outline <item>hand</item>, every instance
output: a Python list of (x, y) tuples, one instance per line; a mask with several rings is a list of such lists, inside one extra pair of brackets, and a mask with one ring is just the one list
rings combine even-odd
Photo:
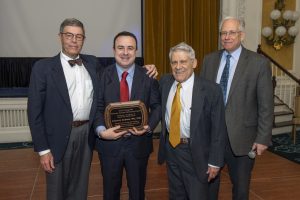
[(158, 74), (158, 72), (155, 66), (156, 65), (150, 64), (152, 65), (146, 65), (143, 67), (147, 69), (147, 73), (146, 74), (150, 76), (148, 77), (151, 77), (155, 79), (157, 78)]
[(208, 174), (208, 182), (209, 182), (217, 176), (220, 170), (220, 168), (208, 166), (208, 169), (206, 173)]
[(40, 161), (41, 165), (46, 172), (51, 173), (53, 172), (55, 168), (54, 163), (54, 159), (51, 152), (48, 153), (44, 155), (40, 156)]
[(252, 150), (256, 150), (257, 155), (262, 155), (262, 153), (269, 147), (267, 146), (262, 144), (254, 143), (252, 147)]
[(106, 130), (99, 133), (97, 134), (99, 134), (101, 138), (108, 140), (115, 140), (121, 137), (126, 133), (128, 132), (126, 130), (118, 132), (117, 133), (118, 128), (119, 130), (121, 126), (120, 125), (118, 126), (107, 129)]
[(134, 135), (138, 136), (142, 135), (147, 132), (149, 131), (150, 127), (147, 125), (145, 125), (142, 130), (137, 130), (134, 126), (133, 129), (129, 129), (130, 132)]

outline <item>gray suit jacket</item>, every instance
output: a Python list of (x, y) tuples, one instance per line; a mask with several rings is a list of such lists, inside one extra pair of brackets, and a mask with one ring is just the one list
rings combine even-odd
[[(221, 89), (215, 83), (206, 80), (197, 76), (195, 76), (192, 98), (190, 129), (190, 143), (189, 145), (193, 160), (193, 165), (197, 173), (197, 175), (201, 181), (207, 182), (207, 176), (206, 172), (209, 164), (216, 166), (222, 167), (224, 163), (224, 150), (225, 146), (226, 130), (223, 99)], [(168, 142), (168, 135), (165, 120), (166, 105), (170, 89), (174, 81), (173, 75), (169, 74), (162, 77), (160, 81), (160, 87), (162, 102), (162, 132), (160, 136), (160, 143), (158, 155), (158, 162), (161, 164), (167, 159), (166, 154), (166, 142)]]
[[(232, 149), (235, 155), (239, 156), (248, 154), (254, 142), (269, 146), (271, 143), (271, 137), (273, 121), (273, 112), (274, 108), (273, 93), (272, 78), (270, 66), (270, 62), (263, 56), (242, 47), (242, 51), (235, 71), (228, 97), (227, 103), (225, 107), (225, 116), (228, 134), (231, 146)], [(201, 76), (211, 80), (216, 81), (219, 66), (223, 50), (221, 50), (205, 56), (202, 68)]]

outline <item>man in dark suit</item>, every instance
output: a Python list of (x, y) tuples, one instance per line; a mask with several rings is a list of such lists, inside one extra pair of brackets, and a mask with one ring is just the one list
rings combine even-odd
[(30, 128), (34, 145), (34, 150), (39, 153), (42, 167), (46, 171), (47, 194), (47, 200), (83, 200), (87, 198), (87, 192), (89, 172), (95, 138), (94, 133), (90, 128), (96, 112), (96, 107), (98, 93), (97, 86), (98, 81), (97, 74), (100, 67), (96, 57), (93, 56), (80, 54), (85, 38), (85, 32), (83, 24), (78, 20), (73, 18), (71, 19), (65, 19), (60, 26), (59, 38), (61, 42), (62, 48), (61, 52), (57, 55), (51, 58), (43, 59), (35, 63), (33, 67), (29, 86), (28, 107), (28, 115)]
[(211, 181), (218, 175), (220, 167), (223, 167), (225, 136), (225, 126), (224, 105), (220, 88), (214, 83), (199, 77), (194, 74), (197, 63), (194, 50), (188, 45), (183, 42), (171, 48), (169, 55), (172, 73), (162, 77), (160, 83), (160, 89), (162, 97), (162, 132), (160, 136), (160, 143), (158, 157), (158, 161), (161, 165), (166, 160), (169, 186), (169, 199), (175, 199), (204, 200), (208, 199), (208, 187)]
[[(231, 181), (233, 185), (233, 190), (232, 198), (235, 200), (244, 200), (248, 199), (251, 174), (254, 164), (254, 160), (251, 155), (261, 155), (271, 143), (271, 138), (273, 118), (273, 90), (271, 76), (270, 63), (266, 58), (244, 48), (241, 43), (245, 36), (243, 21), (232, 17), (227, 17), (221, 22), (220, 31), (221, 42), (224, 49), (205, 56), (201, 75), (208, 79), (219, 83), (223, 91), (225, 106), (225, 116), (228, 135), (229, 139), (226, 142), (225, 164), (227, 164)], [(213, 192), (217, 197), (220, 180), (218, 178), (212, 188)], [(249, 157), (248, 152), (251, 152)]]
[[(96, 142), (96, 148), (98, 151), (103, 179), (104, 195), (104, 200), (115, 200), (120, 199), (120, 191), (122, 183), (122, 179), (123, 169), (125, 168), (127, 180), (127, 184), (129, 189), (129, 199), (134, 200), (144, 200), (145, 196), (144, 191), (146, 180), (147, 165), (149, 156), (153, 150), (152, 139), (152, 131), (157, 125), (161, 117), (161, 111), (158, 81), (149, 77), (144, 69), (134, 63), (136, 57), (137, 47), (137, 40), (134, 34), (125, 31), (117, 34), (114, 39), (113, 48), (116, 64), (110, 66), (105, 69), (101, 77), (100, 84), (100, 88), (97, 117), (95, 126), (98, 126), (96, 132), (99, 137)], [(148, 124), (144, 126), (140, 131), (135, 128), (123, 131), (119, 131), (120, 126), (109, 128), (105, 126), (104, 111), (107, 105), (113, 102), (141, 100), (145, 105), (148, 112), (150, 110)], [(124, 93), (124, 84), (126, 84), (126, 90)]]

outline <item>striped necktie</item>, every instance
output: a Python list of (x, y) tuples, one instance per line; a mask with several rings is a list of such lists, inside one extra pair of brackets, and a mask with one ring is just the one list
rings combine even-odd
[(224, 104), (226, 104), (227, 89), (229, 74), (230, 64), (230, 60), (231, 56), (229, 53), (226, 57), (226, 63), (223, 71), (222, 74), (220, 81), (220, 85), (223, 93), (223, 96)]

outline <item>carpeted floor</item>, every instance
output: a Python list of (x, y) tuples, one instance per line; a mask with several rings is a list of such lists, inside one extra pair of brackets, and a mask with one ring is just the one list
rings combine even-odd
[(278, 135), (274, 135), (272, 138), (273, 146), (269, 148), (269, 152), (270, 151), (285, 158), (297, 163), (300, 164), (300, 132), (298, 132), (297, 135), (297, 139), (295, 144), (293, 144), (290, 134), (287, 133)]

